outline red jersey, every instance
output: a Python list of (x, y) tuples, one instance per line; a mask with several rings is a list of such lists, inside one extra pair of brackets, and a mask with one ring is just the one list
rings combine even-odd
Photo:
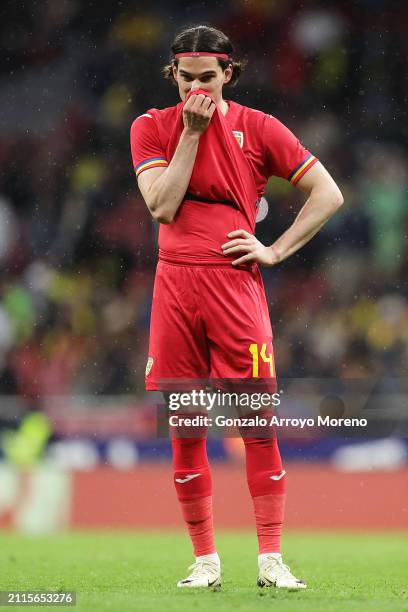
[[(228, 241), (227, 234), (235, 229), (244, 229), (254, 234), (257, 204), (265, 189), (266, 183), (271, 176), (280, 176), (294, 184), (318, 161), (281, 122), (271, 115), (241, 105), (232, 101), (227, 101), (229, 109), (225, 116), (216, 108), (209, 126), (201, 137), (193, 171), (185, 198), (181, 204), (173, 221), (167, 225), (161, 224), (159, 234), (159, 258), (165, 261), (196, 264), (217, 263), (229, 265), (238, 255), (231, 257), (222, 255), (221, 245)], [(135, 119), (131, 128), (131, 149), (136, 176), (148, 168), (168, 166), (178, 142), (182, 129), (182, 110), (184, 101), (178, 105), (160, 110), (152, 109)]]

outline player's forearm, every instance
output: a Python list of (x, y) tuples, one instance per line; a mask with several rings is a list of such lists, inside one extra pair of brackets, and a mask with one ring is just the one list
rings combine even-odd
[(180, 137), (179, 143), (172, 159), (169, 165), (153, 184), (149, 192), (149, 199), (148, 206), (154, 218), (163, 223), (170, 223), (173, 219), (185, 195), (189, 184), (195, 161), (200, 137), (200, 133), (190, 131), (185, 128)]
[(343, 200), (340, 190), (327, 190), (313, 190), (293, 223), (275, 242), (271, 247), (280, 261), (284, 260), (293, 254), (308, 242), (323, 226), (339, 208), (343, 204)]

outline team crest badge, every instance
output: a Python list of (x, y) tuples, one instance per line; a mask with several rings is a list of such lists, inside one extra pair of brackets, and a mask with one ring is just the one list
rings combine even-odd
[(147, 376), (149, 375), (153, 365), (154, 359), (153, 361), (153, 357), (149, 357), (147, 361), (145, 372), (146, 377)]
[(233, 130), (233, 134), (237, 141), (241, 149), (242, 147), (243, 149), (244, 136), (242, 131), (239, 131)]

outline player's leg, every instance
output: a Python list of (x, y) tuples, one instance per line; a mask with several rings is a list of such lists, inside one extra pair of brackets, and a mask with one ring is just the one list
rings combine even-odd
[(212, 587), (221, 585), (220, 560), (214, 543), (213, 510), (212, 485), (211, 473), (206, 450), (206, 429), (189, 432), (182, 428), (172, 432), (174, 480), (176, 491), (182, 514), (192, 542), (196, 562), (190, 568), (193, 572), (178, 583), (179, 587)]
[(241, 432), (245, 447), (247, 483), (253, 503), (258, 540), (259, 556), (267, 554), (277, 554), (281, 552), (281, 537), (283, 524), (286, 492), (286, 481), (276, 437), (262, 437), (262, 432), (247, 431), (248, 428), (242, 427)]
[(286, 493), (286, 472), (283, 468), (276, 436), (262, 431), (250, 431), (243, 427), (241, 431), (245, 447), (247, 480), (253, 503), (259, 548), (258, 557), (258, 563), (259, 573), (257, 582), (258, 586), (273, 586), (294, 589), (306, 587), (305, 583), (295, 577), (283, 562), (281, 552), (281, 537), (283, 524)]
[[(221, 388), (249, 393), (253, 392), (273, 394), (277, 389), (272, 340), (272, 332), (263, 285), (259, 270), (234, 270), (227, 272), (217, 269), (212, 274), (213, 278), (207, 277), (206, 282), (216, 283), (222, 289), (208, 300), (205, 320), (211, 343), (211, 379)], [(260, 569), (259, 584), (303, 589), (306, 585), (294, 577), (283, 563), (280, 551), (280, 542), (284, 518), (285, 496), (285, 477), (276, 437), (270, 427), (266, 431), (241, 431), (245, 445), (247, 480), (253, 503), (259, 546), (258, 564)]]
[[(148, 364), (146, 370), (146, 388), (152, 390), (162, 390), (168, 399), (174, 393), (186, 392), (199, 382), (207, 380), (209, 375), (209, 359), (204, 330), (194, 302), (192, 288), (193, 280), (190, 267), (176, 266), (159, 262), (156, 275), (152, 308)], [(212, 508), (212, 487), (210, 470), (206, 450), (206, 431), (193, 430), (191, 434), (184, 428), (171, 428), (173, 455), (174, 481), (182, 515), (191, 538), (196, 558), (192, 574), (185, 580), (179, 582), (178, 586), (209, 586), (219, 584), (220, 566), (214, 543)]]

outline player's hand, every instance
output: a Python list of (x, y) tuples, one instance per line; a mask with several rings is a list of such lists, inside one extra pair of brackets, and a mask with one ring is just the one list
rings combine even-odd
[(183, 120), (185, 128), (190, 131), (201, 134), (206, 130), (211, 120), (211, 118), (215, 110), (216, 106), (211, 98), (202, 94), (193, 94), (187, 101), (183, 109)]
[(227, 237), (233, 239), (222, 245), (223, 255), (232, 255), (236, 253), (246, 253), (246, 254), (231, 262), (235, 266), (249, 263), (256, 263), (260, 265), (271, 267), (280, 261), (279, 257), (273, 247), (264, 246), (256, 237), (243, 229), (230, 232)]

